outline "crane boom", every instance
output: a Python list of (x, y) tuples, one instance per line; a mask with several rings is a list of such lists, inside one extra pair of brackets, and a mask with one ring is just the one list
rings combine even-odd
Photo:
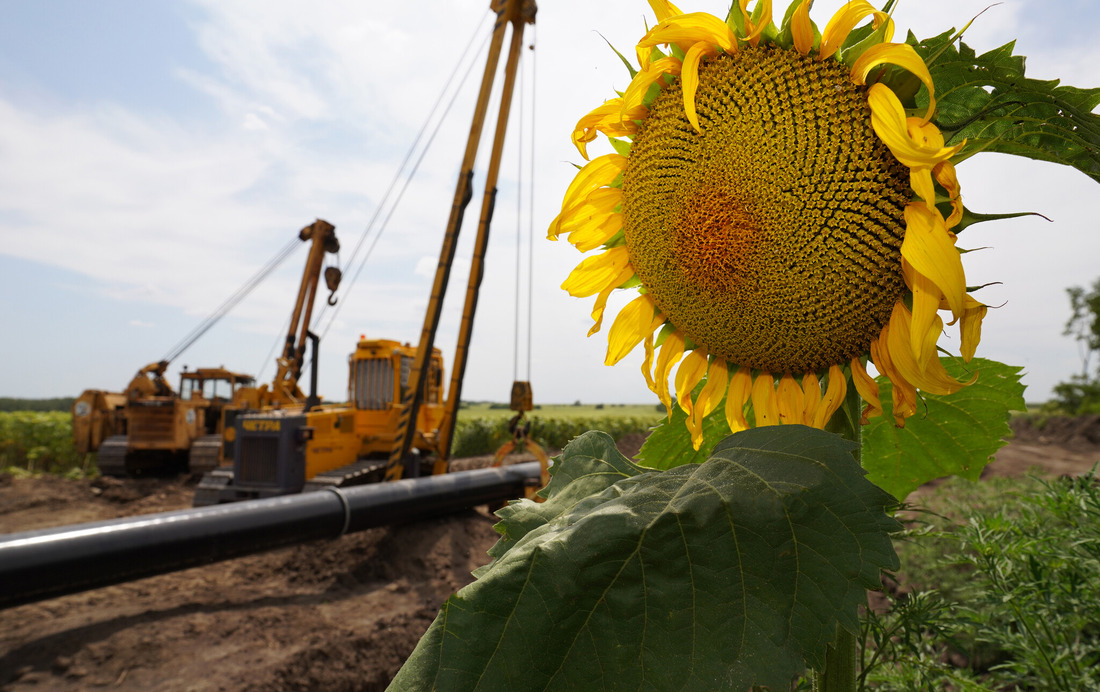
[(471, 185), (474, 165), (507, 25), (512, 24), (512, 36), (489, 170), (487, 176), (474, 258), (471, 267), (454, 370), (443, 420), (436, 441), (438, 460), (434, 473), (445, 472), (464, 370), (469, 339), (483, 268), (483, 261), (494, 204), (497, 178), (525, 24), (533, 23), (537, 9), (534, 0), (493, 0), (491, 7), (497, 14), (485, 70), (449, 219), (417, 351), (401, 402), (395, 440), (388, 460), (386, 480), (400, 479), (404, 472), (404, 459), (411, 448), (416, 431), (415, 423), (424, 394), (425, 374), (434, 342), (465, 209), (472, 197)]
[[(273, 381), (273, 391), (275, 399), (281, 401), (301, 401), (304, 397), (298, 384), (304, 359), (309, 327), (325, 254), (338, 252), (339, 245), (333, 225), (322, 219), (318, 219), (313, 223), (301, 229), (298, 239), (311, 242), (310, 248), (290, 322), (282, 356), (277, 361), (277, 371)], [(338, 269), (336, 275), (328, 274), (326, 278), (330, 292), (335, 292), (339, 282)]]

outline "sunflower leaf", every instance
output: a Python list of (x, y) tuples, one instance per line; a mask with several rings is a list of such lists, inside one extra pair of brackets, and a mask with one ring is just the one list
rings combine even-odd
[(998, 214), (985, 214), (972, 211), (964, 206), (963, 215), (957, 226), (952, 229), (956, 234), (975, 224), (992, 220), (997, 220), (1027, 216), (1037, 216), (1050, 222), (1052, 220), (1037, 212), (1018, 212)]
[[(853, 444), (837, 436), (802, 426), (747, 430), (720, 443), (707, 463), (623, 477), (599, 492), (598, 487), (630, 466), (606, 435), (590, 432), (567, 446), (556, 466), (563, 483), (548, 489), (548, 505), (580, 481), (596, 494), (545, 513), (544, 524), (523, 526), (523, 535), (479, 579), (450, 598), (391, 685), (392, 690), (748, 689), (754, 683), (784, 690), (806, 665), (819, 666), (838, 626), (855, 631), (858, 606), (866, 604), (866, 589), (878, 587), (881, 569), (896, 569), (897, 561), (889, 534), (899, 527), (884, 511), (894, 500), (867, 481), (851, 453)], [(618, 469), (596, 483), (592, 468)]]
[(862, 430), (862, 462), (870, 480), (900, 500), (925, 482), (945, 476), (956, 475), (976, 481), (996, 450), (1002, 446), (1010, 432), (1007, 422), (1011, 411), (1024, 410), (1023, 386), (1020, 382), (1021, 368), (983, 359), (974, 359), (966, 366), (954, 358), (942, 358), (943, 365), (956, 379), (969, 379), (975, 371), (979, 377), (973, 384), (947, 397), (923, 394), (923, 410), (907, 420), (904, 429), (894, 426), (891, 401), (891, 383), (884, 377), (878, 377), (879, 394), (884, 410), (884, 415), (872, 419)]
[[(602, 492), (619, 481), (649, 471), (632, 463), (624, 455), (608, 453), (616, 447), (613, 438), (603, 432), (591, 432), (578, 437), (566, 447), (570, 463), (564, 465), (560, 456), (550, 468), (551, 481), (539, 494), (546, 498), (545, 502), (537, 503), (526, 499), (513, 501), (495, 513), (503, 520), (494, 527), (502, 536), (488, 552), (491, 557), (500, 558), (530, 531), (573, 507), (579, 501)], [(481, 577), (495, 562), (476, 571), (475, 576)]]
[(952, 31), (918, 42), (909, 36), (916, 50), (927, 63), (936, 87), (937, 107), (936, 123), (950, 138), (950, 143), (968, 141), (963, 155), (986, 151), (1005, 153), (1073, 166), (1100, 183), (1100, 116), (1092, 112), (1100, 103), (1100, 88), (1084, 89), (1059, 85), (1059, 80), (1037, 80), (1024, 76), (1025, 57), (1012, 54), (1014, 42), (980, 55), (960, 41), (957, 50), (951, 39)]
[(631, 62), (617, 49), (611, 43), (607, 38), (600, 34), (600, 37), (604, 39), (608, 46), (620, 59), (626, 67), (632, 80), (636, 75), (637, 71)]
[(698, 451), (693, 449), (690, 433), (686, 425), (687, 415), (680, 406), (673, 404), (670, 418), (663, 420), (650, 432), (638, 453), (638, 459), (643, 466), (660, 470), (665, 470), (686, 464), (699, 463), (705, 461), (716, 444), (730, 435), (731, 430), (724, 416), (724, 406), (719, 406), (709, 415), (703, 419), (703, 441)]

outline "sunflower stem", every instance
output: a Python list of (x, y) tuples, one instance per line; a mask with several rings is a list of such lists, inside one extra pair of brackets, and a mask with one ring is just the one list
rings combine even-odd
[(838, 626), (837, 631), (837, 641), (828, 647), (826, 658), (826, 665), (823, 671), (814, 671), (813, 678), (813, 692), (853, 692), (857, 691), (858, 667), (858, 649), (856, 637), (842, 627)]
[[(823, 670), (813, 672), (812, 679), (814, 692), (856, 692), (858, 676), (858, 657), (859, 647), (856, 636), (838, 625), (836, 642), (827, 647), (825, 666)], [(862, 401), (850, 376), (847, 381), (847, 391), (843, 404), (826, 425), (826, 429), (856, 443), (856, 447), (853, 453), (857, 462), (861, 462), (861, 420)]]

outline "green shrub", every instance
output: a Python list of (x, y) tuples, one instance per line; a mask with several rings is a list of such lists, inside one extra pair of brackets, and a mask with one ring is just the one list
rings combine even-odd
[(35, 473), (68, 474), (75, 469), (84, 473), (94, 466), (88, 457), (77, 452), (73, 445), (70, 413), (64, 412), (42, 412), (20, 411), (16, 412), (0, 412), (0, 468), (19, 468)]

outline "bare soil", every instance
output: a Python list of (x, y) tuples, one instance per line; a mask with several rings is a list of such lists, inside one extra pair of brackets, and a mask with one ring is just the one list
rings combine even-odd
[[(441, 519), (376, 529), (36, 603), (0, 612), (0, 690), (23, 692), (29, 690), (211, 691), (218, 690), (383, 690), (450, 594), (472, 580), (470, 572), (487, 561), (486, 552), (497, 539), (492, 515), (484, 507)], [(0, 534), (190, 507), (194, 483), (182, 478), (127, 480), (102, 479), (75, 481), (51, 477), (25, 478), (0, 477)], [(988, 475), (1018, 475), (1034, 468), (1053, 475), (1084, 473), (1100, 460), (1100, 417), (1051, 422), (1042, 429), (1019, 424), (1016, 438), (1000, 451), (987, 470)], [(632, 457), (643, 440), (638, 436), (620, 441), (620, 449)]]

